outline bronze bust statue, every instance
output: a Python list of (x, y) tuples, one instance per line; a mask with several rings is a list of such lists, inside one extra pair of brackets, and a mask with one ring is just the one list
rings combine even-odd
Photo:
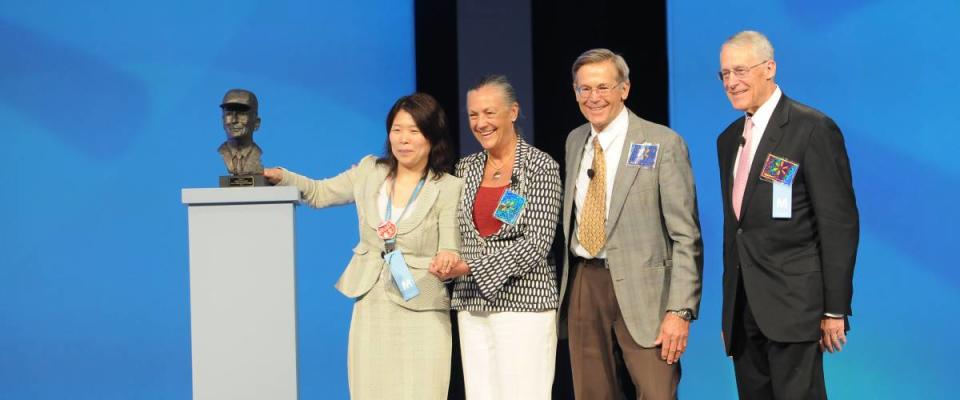
[(253, 140), (253, 133), (260, 127), (260, 119), (258, 115), (258, 102), (254, 93), (243, 89), (231, 89), (225, 95), (221, 105), (223, 126), (226, 133), (227, 139), (218, 149), (230, 174), (234, 176), (262, 175), (263, 169), (261, 161), (262, 150)]

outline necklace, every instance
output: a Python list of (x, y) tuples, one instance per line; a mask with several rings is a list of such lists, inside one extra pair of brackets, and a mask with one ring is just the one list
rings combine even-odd
[(494, 174), (493, 172), (492, 179), (494, 180), (498, 180), (502, 177), (501, 171), (502, 167), (502, 163), (498, 163), (494, 161), (492, 157), (488, 157), (489, 160), (494, 169)]
[[(493, 181), (499, 180), (502, 176), (501, 169), (502, 171), (503, 163), (501, 162), (496, 162), (491, 154), (487, 151), (487, 159), (494, 168), (494, 172), (492, 176)], [(516, 137), (512, 142), (511, 148), (516, 145)]]

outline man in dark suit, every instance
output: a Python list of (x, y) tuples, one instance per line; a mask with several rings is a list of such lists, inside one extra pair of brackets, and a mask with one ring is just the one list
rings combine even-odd
[(763, 34), (744, 30), (722, 44), (720, 78), (733, 108), (745, 112), (719, 136), (717, 144), (724, 212), (724, 265), (723, 336), (727, 353), (733, 357), (739, 393), (742, 399), (826, 399), (821, 351), (839, 351), (846, 342), (847, 317), (851, 315), (852, 279), (859, 234), (859, 223), (848, 159), (840, 130), (829, 117), (782, 94), (774, 79), (776, 71), (772, 45)]

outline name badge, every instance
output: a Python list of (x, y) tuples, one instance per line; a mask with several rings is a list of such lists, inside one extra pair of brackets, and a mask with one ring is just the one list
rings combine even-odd
[(420, 292), (400, 250), (395, 250), (388, 253), (384, 256), (390, 267), (390, 271), (396, 285), (402, 296), (405, 302), (417, 296)]
[(498, 220), (510, 225), (515, 225), (517, 222), (528, 200), (523, 196), (507, 188), (502, 196), (494, 212), (493, 216)]
[(659, 150), (659, 144), (645, 143), (631, 143), (631, 146), (628, 159), (626, 164), (633, 166), (637, 166), (644, 169), (652, 169), (656, 167)]
[(772, 217), (780, 219), (788, 219), (792, 217), (792, 185), (789, 185), (777, 182), (773, 182), (772, 207)]
[(799, 164), (793, 161), (772, 154), (768, 154), (759, 178), (768, 182), (776, 182), (788, 185), (791, 185), (799, 169)]
[(772, 218), (783, 219), (787, 219), (792, 218), (792, 184), (799, 169), (799, 164), (782, 157), (776, 156), (772, 154), (768, 154), (762, 170), (760, 178), (765, 181), (771, 182), (773, 186), (772, 199)]

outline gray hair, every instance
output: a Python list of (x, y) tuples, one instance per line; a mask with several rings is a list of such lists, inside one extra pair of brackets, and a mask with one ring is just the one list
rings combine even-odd
[(753, 52), (755, 56), (762, 60), (774, 60), (774, 49), (768, 38), (760, 32), (747, 30), (737, 33), (726, 40), (722, 47), (728, 45), (736, 47), (749, 47)]
[(608, 61), (612, 61), (616, 67), (618, 72), (618, 82), (630, 82), (629, 77), (629, 68), (626, 62), (622, 56), (604, 48), (598, 48), (585, 51), (574, 61), (572, 68), (572, 73), (573, 81), (576, 82), (576, 73), (583, 65), (598, 63)]
[(504, 93), (507, 106), (517, 103), (518, 104), (516, 92), (514, 88), (505, 75), (495, 74), (493, 75), (488, 75), (481, 78), (469, 91), (474, 91), (486, 86), (492, 86), (500, 88)]

